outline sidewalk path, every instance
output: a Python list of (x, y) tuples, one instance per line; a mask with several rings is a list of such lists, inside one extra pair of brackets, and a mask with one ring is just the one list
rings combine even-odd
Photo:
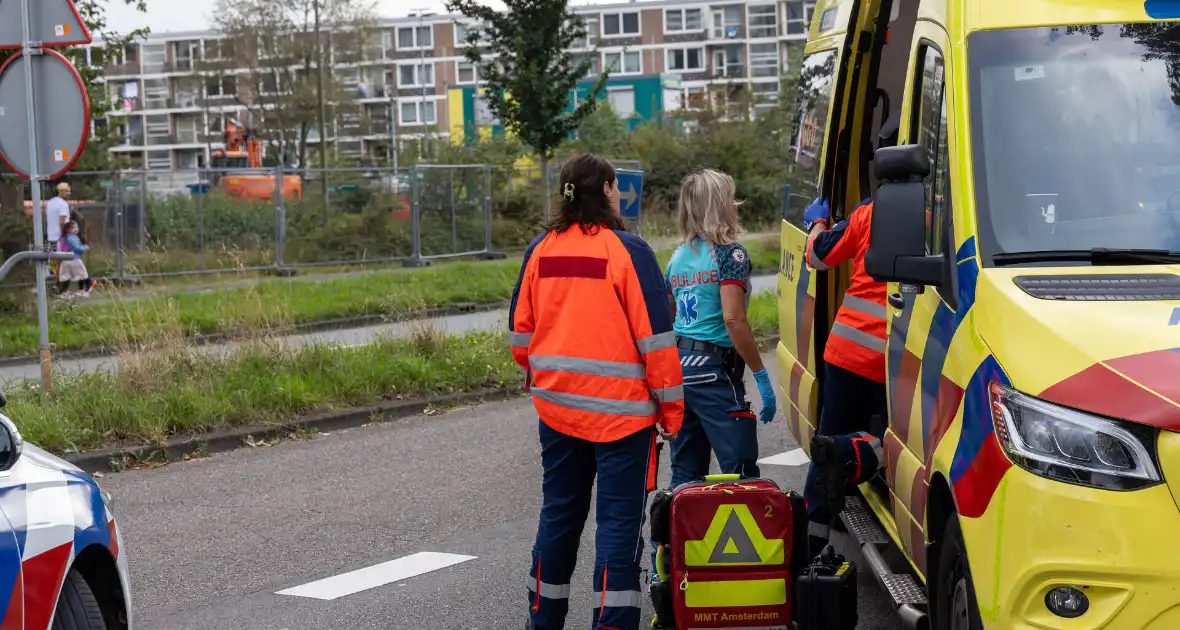
[[(346, 347), (365, 344), (381, 338), (407, 336), (426, 322), (452, 334), (462, 334), (479, 331), (494, 330), (504, 325), (508, 316), (506, 308), (489, 311), (449, 316), (426, 320), (412, 320), (371, 326), (293, 335), (276, 338), (276, 342), (295, 347), (318, 344), (328, 344)], [(113, 371), (119, 364), (119, 356), (96, 357), (55, 361), (53, 369), (65, 372)], [(40, 378), (40, 366), (38, 362), (33, 361), (26, 363), (0, 366), (0, 384), (13, 380), (34, 380)], [(228, 354), (242, 345), (232, 342), (191, 347), (191, 352)], [(776, 289), (777, 275), (765, 275), (752, 278), (751, 287), (754, 294)]]

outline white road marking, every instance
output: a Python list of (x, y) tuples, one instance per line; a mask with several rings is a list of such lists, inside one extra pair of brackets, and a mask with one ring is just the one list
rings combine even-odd
[(475, 559), (477, 557), (455, 554), (428, 552), (422, 552), (280, 591), (275, 594), (310, 598), (329, 601), (380, 586), (413, 577)]
[(762, 465), (797, 466), (808, 464), (810, 461), (803, 449), (797, 448), (793, 450), (764, 458), (757, 461), (757, 464)]

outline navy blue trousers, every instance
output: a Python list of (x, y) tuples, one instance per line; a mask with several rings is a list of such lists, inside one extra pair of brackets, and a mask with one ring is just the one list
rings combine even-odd
[[(856, 485), (872, 478), (883, 466), (880, 437), (869, 433), (871, 418), (876, 415), (886, 418), (887, 411), (885, 385), (831, 364), (827, 364), (823, 386), (823, 406), (817, 434), (835, 437), (836, 451), (851, 484)], [(804, 497), (807, 502), (810, 521), (827, 525), (833, 517), (823, 509), (817, 484), (819, 477), (817, 468), (813, 463), (809, 468), (804, 490)]]
[(655, 428), (650, 427), (614, 442), (596, 443), (562, 434), (539, 422), (543, 475), (543, 503), (527, 581), (530, 627), (535, 630), (561, 630), (565, 627), (571, 579), (577, 559), (580, 539), (589, 513), (593, 486), (597, 475), (596, 536), (596, 557), (593, 576), (594, 606), (591, 628), (607, 630), (638, 630), (643, 596), (640, 583), (640, 559), (643, 546), (642, 533), (647, 495), (655, 486), (654, 466)]

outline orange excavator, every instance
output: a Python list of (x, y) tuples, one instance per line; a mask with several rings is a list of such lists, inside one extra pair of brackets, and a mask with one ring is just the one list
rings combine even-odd
[[(262, 169), (262, 144), (251, 130), (236, 119), (227, 119), (225, 129), (225, 149), (214, 152), (212, 158), (214, 184), (219, 185), (226, 194), (234, 198), (255, 201), (273, 201), (276, 185), (274, 176), (270, 174), (252, 174), (222, 173), (217, 169)], [(283, 180), (283, 196), (287, 199), (302, 199), (302, 179), (296, 175), (284, 175)]]

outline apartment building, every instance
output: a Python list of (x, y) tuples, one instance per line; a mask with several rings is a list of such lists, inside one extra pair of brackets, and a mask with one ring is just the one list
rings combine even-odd
[[(795, 59), (788, 59), (788, 42), (805, 40), (814, 5), (813, 0), (659, 0), (578, 6), (573, 10), (586, 19), (588, 36), (569, 52), (591, 59), (591, 75), (607, 67), (621, 84), (611, 91), (610, 101), (622, 115), (630, 115), (624, 79), (646, 75), (675, 76), (681, 95), (680, 108), (698, 107), (709, 86), (722, 83), (750, 90), (763, 108), (777, 100), (781, 76)], [(230, 40), (222, 39), (213, 31), (155, 33), (129, 47), (116, 59), (98, 59), (94, 50), (87, 61), (102, 70), (115, 107), (102, 122), (119, 141), (112, 151), (147, 169), (189, 169), (207, 165), (212, 152), (222, 147), (224, 119), (247, 115), (239, 99), (247, 69), (212, 74), (201, 70), (215, 61), (240, 58)], [(480, 85), (479, 70), (463, 57), (467, 30), (474, 26), (455, 14), (380, 19), (362, 54), (348, 59), (334, 58), (332, 71), (355, 96), (356, 111), (329, 123), (324, 134), (337, 155), (363, 163), (384, 164), (395, 137), (400, 144), (425, 136), (447, 136), (459, 121), (448, 121), (448, 89)], [(318, 128), (310, 131), (307, 139), (310, 145), (322, 141)]]

